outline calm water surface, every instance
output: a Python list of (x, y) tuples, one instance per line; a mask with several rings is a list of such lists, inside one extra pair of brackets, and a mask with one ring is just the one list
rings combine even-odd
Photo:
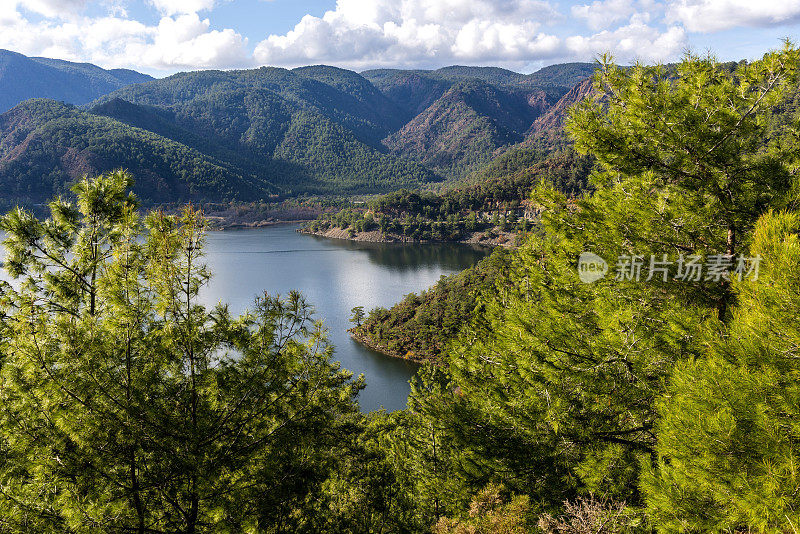
[(221, 301), (229, 304), (233, 313), (239, 313), (251, 306), (256, 296), (264, 292), (285, 294), (294, 289), (300, 290), (315, 308), (317, 318), (323, 320), (329, 331), (329, 339), (335, 347), (335, 358), (356, 375), (364, 373), (368, 385), (359, 397), (362, 410), (373, 410), (382, 407), (391, 410), (404, 408), (410, 388), (408, 382), (417, 368), (415, 364), (381, 355), (354, 342), (348, 334), (350, 311), (354, 306), (364, 306), (366, 311), (378, 306), (389, 307), (409, 293), (427, 289), (442, 276), (460, 271), (474, 264), (489, 252), (485, 249), (453, 244), (397, 244), (365, 243), (326, 239), (297, 233), (297, 225), (276, 225), (267, 228), (208, 233), (205, 259), (214, 274), (211, 283), (202, 293), (203, 300), (210, 305)]
[[(410, 388), (408, 381), (417, 369), (415, 364), (381, 355), (354, 342), (347, 333), (351, 308), (363, 305), (366, 311), (378, 306), (389, 307), (411, 292), (418, 292), (432, 286), (441, 276), (458, 272), (474, 264), (487, 254), (489, 250), (454, 244), (394, 244), (360, 243), (307, 236), (296, 232), (298, 225), (276, 225), (269, 228), (208, 233), (207, 237), (206, 260), (213, 274), (210, 284), (202, 289), (201, 297), (205, 304), (228, 303), (232, 313), (239, 314), (252, 305), (255, 298), (264, 292), (286, 294), (292, 289), (300, 290), (316, 310), (316, 318), (324, 321), (329, 331), (329, 339), (335, 347), (334, 357), (356, 375), (364, 373), (368, 384), (360, 396), (360, 407), (366, 411), (383, 408), (394, 410), (404, 408)], [(5, 252), (0, 246), (0, 260)], [(6, 238), (0, 231), (0, 240)], [(6, 274), (0, 270), (0, 279)]]

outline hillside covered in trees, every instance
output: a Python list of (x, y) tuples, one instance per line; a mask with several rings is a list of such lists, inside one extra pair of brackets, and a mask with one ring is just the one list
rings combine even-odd
[(254, 199), (277, 191), (276, 187), (250, 173), (248, 167), (240, 167), (206, 155), (186, 145), (144, 129), (132, 127), (122, 122), (50, 100), (30, 100), (0, 116), (0, 184), (4, 191), (3, 202), (42, 203), (58, 195), (68, 193), (75, 177), (120, 167), (128, 169), (140, 176), (135, 189), (148, 202), (168, 202), (192, 200), (231, 199)]
[[(536, 115), (522, 140), (507, 146), (504, 152), (489, 159), (454, 183), (445, 184), (437, 190), (424, 192), (404, 191), (378, 196), (368, 202), (345, 207), (340, 213), (323, 215), (307, 226), (306, 231), (316, 234), (358, 239), (359, 234), (377, 229), (384, 241), (461, 241), (466, 240), (496, 244), (498, 235), (507, 243), (509, 233), (528, 231), (535, 223), (540, 206), (530, 200), (530, 193), (536, 185), (546, 181), (573, 199), (593, 189), (588, 180), (594, 161), (593, 156), (577, 154), (563, 127), (569, 109), (591, 95), (593, 91), (591, 80), (585, 78), (569, 90), (542, 114)], [(401, 76), (402, 71), (376, 71), (376, 83), (391, 88), (389, 81)], [(429, 73), (425, 79), (445, 82)], [(580, 68), (574, 76), (584, 71), (584, 64), (576, 64)], [(431, 158), (436, 151), (427, 151)]]
[(487, 257), (471, 268), (449, 277), (443, 277), (432, 287), (418, 295), (411, 293), (390, 309), (374, 308), (361, 320), (356, 320), (351, 332), (355, 339), (384, 354), (418, 362), (441, 363), (441, 354), (448, 344), (474, 315), (480, 295), (492, 289), (508, 265), (509, 253), (503, 248), (498, 247)]
[(378, 196), (364, 203), (349, 206), (336, 213), (325, 213), (306, 226), (304, 231), (314, 234), (325, 235), (338, 229), (346, 231), (345, 236), (356, 240), (361, 232), (379, 231), (381, 240), (414, 242), (475, 240), (491, 244), (496, 236), (527, 232), (535, 226), (541, 206), (529, 199), (532, 188), (543, 182), (549, 183), (573, 199), (592, 189), (587, 180), (593, 164), (593, 157), (578, 154), (570, 145), (555, 149), (540, 145), (527, 145), (510, 150), (458, 185), (440, 192), (420, 192), (405, 190)]
[(432, 71), (383, 69), (361, 73), (403, 109), (410, 120), (399, 130), (383, 141), (393, 152), (422, 163), (451, 179), (461, 178), (485, 165), (505, 149), (530, 137), (534, 121), (558, 103), (573, 87), (591, 76), (595, 65), (588, 63), (575, 63), (548, 67), (530, 75), (524, 75), (503, 69), (484, 67), (448, 67)]
[[(479, 171), (505, 151), (533, 136), (532, 125), (567, 94), (577, 79), (585, 79), (594, 68), (589, 63), (547, 67), (548, 75), (525, 75), (487, 67), (450, 67), (433, 71), (370, 71), (363, 74), (327, 66), (180, 73), (157, 81), (116, 73), (126, 80), (146, 83), (103, 85), (91, 78), (71, 81), (68, 85), (99, 97), (88, 105), (88, 98), (39, 93), (33, 83), (28, 93), (87, 105), (78, 108), (35, 100), (27, 101), (0, 115), (0, 181), (12, 185), (5, 202), (44, 203), (53, 194), (60, 194), (85, 173), (96, 174), (126, 167), (140, 177), (139, 195), (148, 203), (188, 200), (212, 202), (253, 201), (307, 195), (358, 195), (382, 193), (403, 189), (417, 190), (460, 179)], [(103, 70), (72, 66), (70, 72), (101, 77)], [(118, 150), (122, 138), (132, 140), (131, 154)], [(9, 60), (4, 70), (10, 76), (21, 65)]]

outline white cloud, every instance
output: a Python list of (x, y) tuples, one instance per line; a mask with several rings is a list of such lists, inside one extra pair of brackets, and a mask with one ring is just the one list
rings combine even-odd
[(166, 15), (187, 14), (191, 14), (206, 10), (211, 10), (215, 4), (215, 0), (149, 0), (149, 3)]
[(254, 57), (261, 64), (296, 65), (314, 62), (334, 62), (353, 67), (384, 65), (422, 65), (452, 61), (473, 62), (493, 62), (524, 61), (552, 57), (560, 44), (560, 39), (543, 31), (541, 27), (561, 17), (547, 2), (535, 0), (441, 0), (437, 2), (426, 0), (338, 0), (336, 8), (319, 17), (307, 15), (290, 31), (282, 35), (270, 35), (256, 46)]
[(227, 68), (250, 65), (252, 61), (247, 51), (247, 40), (233, 29), (211, 30), (209, 19), (202, 19), (195, 13), (162, 17), (157, 25), (147, 25), (135, 20), (113, 15), (95, 18), (77, 17), (65, 20), (55, 17), (33, 22), (26, 19), (20, 11), (4, 11), (0, 18), (0, 48), (6, 48), (26, 54), (90, 62), (106, 67), (128, 67), (143, 70), (170, 70), (204, 68)]
[[(356, 69), (381, 66), (404, 67), (435, 67), (451, 64), (492, 64), (520, 70), (557, 61), (588, 60), (607, 50), (623, 62), (636, 58), (648, 61), (676, 60), (688, 43), (690, 33), (715, 31), (735, 27), (782, 25), (800, 21), (800, 0), (584, 0), (570, 8), (551, 0), (337, 0), (336, 7), (319, 17), (307, 14), (285, 33), (267, 36), (250, 51), (247, 39), (234, 29), (214, 28), (210, 20), (215, 6), (229, 0), (138, 0), (162, 15), (158, 22), (142, 22), (127, 16), (133, 0), (0, 0), (0, 46), (27, 54), (93, 62), (105, 67), (125, 66), (152, 72), (202, 68), (228, 68), (264, 64), (290, 66), (318, 63), (330, 63)], [(587, 25), (564, 24), (577, 19)], [(590, 29), (578, 34), (576, 26)]]
[(249, 63), (245, 47), (246, 40), (232, 29), (210, 30), (210, 21), (206, 19), (201, 20), (197, 14), (186, 14), (176, 18), (164, 17), (159, 23), (152, 41), (137, 47), (144, 63), (159, 68), (169, 68), (175, 66), (229, 67), (242, 66)]
[(636, 59), (648, 62), (658, 62), (673, 59), (686, 47), (686, 32), (681, 26), (671, 26), (664, 32), (646, 24), (643, 17), (634, 14), (629, 24), (612, 31), (606, 30), (590, 36), (572, 36), (565, 39), (566, 48), (573, 57), (588, 59), (605, 52), (611, 52), (618, 61), (625, 62)]
[(549, 3), (531, 0), (511, 1), (457, 0), (338, 0), (336, 8), (319, 17), (307, 15), (290, 31), (282, 35), (270, 35), (256, 46), (254, 56), (257, 63), (289, 66), (325, 62), (356, 68), (380, 66), (438, 66), (455, 63), (497, 64), (513, 68), (522, 68), (535, 62), (582, 59), (591, 60), (599, 53), (610, 51), (623, 61), (637, 57), (648, 60), (674, 59), (686, 45), (686, 33), (680, 25), (663, 28), (650, 24), (649, 14), (663, 12), (663, 8), (654, 0), (600, 0), (574, 8), (574, 15), (585, 18), (592, 28), (602, 29), (624, 20), (625, 26), (588, 35), (556, 35), (551, 29), (553, 22), (560, 22), (562, 17)]
[(499, 59), (506, 60), (527, 60), (533, 57), (551, 57), (559, 50), (560, 40), (554, 36), (536, 32), (537, 24), (532, 22), (514, 23), (495, 23), (482, 20), (471, 20), (459, 31), (451, 48), (453, 57), (470, 61)]
[(633, 0), (595, 0), (592, 4), (588, 4), (572, 6), (571, 11), (572, 15), (577, 18), (585, 19), (590, 28), (595, 30), (606, 29), (613, 24), (627, 19), (636, 12)]
[(744, 26), (765, 26), (794, 23), (800, 21), (800, 0), (678, 0), (670, 4), (667, 9), (667, 22), (680, 22), (689, 32), (711, 32)]
[(24, 9), (44, 16), (50, 18), (74, 18), (86, 5), (88, 0), (12, 0), (9, 7), (2, 6), (4, 11), (14, 9), (18, 6)]

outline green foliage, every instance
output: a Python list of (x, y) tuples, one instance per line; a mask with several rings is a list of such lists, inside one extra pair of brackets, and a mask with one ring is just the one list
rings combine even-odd
[(334, 192), (342, 194), (355, 193), (374, 193), (405, 187), (419, 187), (438, 180), (430, 171), (419, 165), (382, 153), (360, 141), (340, 125), (309, 112), (300, 112), (294, 115), (273, 155), (278, 161), (287, 161), (300, 166), (306, 175), (305, 182), (297, 185), (300, 190), (316, 193)]
[[(643, 176), (642, 202), (652, 202), (645, 195), (655, 188), (662, 189), (656, 197), (670, 204), (685, 204), (690, 212), (702, 218), (705, 229), (690, 222), (664, 233), (665, 245), (673, 247), (682, 245), (674, 240), (692, 228), (694, 245), (702, 243), (705, 248), (735, 254), (747, 241), (743, 238), (766, 207), (777, 205), (792, 186), (796, 149), (786, 128), (775, 130), (770, 111), (784, 99), (797, 82), (796, 65), (799, 54), (787, 44), (783, 52), (770, 53), (757, 62), (740, 66), (732, 76), (714, 60), (689, 57), (677, 67), (677, 78), (661, 67), (638, 66), (628, 71), (609, 64), (603, 65), (595, 83), (601, 97), (585, 100), (573, 111), (567, 126), (576, 138), (576, 146), (580, 151), (591, 152), (608, 172), (595, 176), (599, 184), (612, 184), (619, 174)], [(637, 226), (642, 233), (652, 231), (652, 225), (642, 221)], [(669, 216), (670, 205), (655, 206)], [(725, 295), (721, 295), (720, 311), (724, 313)]]
[(84, 179), (76, 185), (77, 207), (58, 199), (51, 204), (51, 218), (41, 222), (19, 208), (1, 219), (8, 253), (5, 267), (15, 284), (3, 283), (0, 304), (2, 311), (0, 390), (4, 407), (0, 425), (3, 455), (0, 464), (0, 526), (8, 532), (42, 532), (171, 531), (175, 532), (318, 531), (314, 525), (328, 519), (314, 514), (314, 503), (323, 500), (323, 484), (343, 456), (336, 451), (359, 431), (355, 397), (363, 384), (334, 364), (321, 327), (312, 321), (311, 308), (297, 292), (284, 299), (266, 295), (256, 301), (253, 311), (236, 319), (221, 305), (210, 311), (198, 303), (198, 291), (210, 276), (203, 263), (203, 220), (189, 208), (180, 217), (151, 212), (142, 223), (136, 213), (129, 174), (118, 172), (95, 179)]
[(355, 333), (371, 345), (389, 354), (418, 361), (440, 361), (440, 357), (447, 344), (454, 338), (464, 324), (473, 316), (479, 295), (493, 286), (508, 264), (508, 253), (503, 249), (496, 249), (491, 255), (472, 267), (456, 275), (442, 278), (436, 285), (418, 295), (411, 293), (390, 309), (378, 308), (371, 310), (366, 322), (355, 329)]
[[(573, 149), (551, 153), (544, 149), (529, 148), (511, 151), (496, 160), (461, 186), (439, 193), (402, 190), (374, 198), (364, 207), (348, 207), (337, 213), (326, 213), (307, 226), (309, 230), (317, 232), (337, 227), (358, 232), (371, 230), (376, 227), (383, 233), (397, 236), (406, 241), (437, 241), (458, 240), (475, 231), (491, 229), (500, 225), (500, 211), (507, 217), (505, 230), (529, 230), (533, 213), (528, 198), (534, 186), (545, 181), (571, 196), (581, 195), (589, 189), (587, 179), (593, 164), (592, 158), (578, 155)], [(515, 222), (508, 225), (508, 219)]]
[(529, 94), (529, 90), (508, 90), (475, 80), (457, 82), (432, 104), (383, 142), (396, 153), (419, 162), (443, 176), (453, 179), (458, 179), (488, 163), (499, 149), (522, 141), (528, 128), (547, 106), (553, 104), (560, 95), (549, 97), (542, 95), (537, 106), (530, 103), (536, 99)]
[(800, 338), (796, 318), (800, 308), (800, 252), (798, 215), (794, 213), (766, 214), (757, 223), (751, 253), (762, 257), (759, 279), (737, 282), (735, 288), (739, 304), (724, 335), (712, 329), (706, 335), (709, 355), (681, 364), (672, 376), (668, 393), (659, 404), (657, 463), (647, 470), (645, 485), (649, 509), (661, 531), (718, 532), (749, 529), (760, 532), (793, 531), (800, 522), (797, 493), (800, 422), (797, 354)]
[(351, 314), (350, 322), (354, 323), (356, 327), (360, 327), (363, 320), (365, 316), (365, 314), (363, 306), (356, 306), (351, 309)]
[[(533, 201), (543, 209), (539, 227), (518, 250), (491, 292), (486, 290), (471, 321), (448, 347), (445, 367), (413, 388), (401, 433), (393, 439), (411, 481), (418, 472), (441, 473), (429, 486), (415, 483), (419, 514), (429, 518), (435, 503), (448, 515), (461, 515), (472, 495), (489, 483), (501, 483), (510, 493), (528, 496), (534, 513), (563, 514), (563, 502), (588, 493), (627, 504), (625, 514), (642, 517), (635, 509), (648, 504), (653, 525), (664, 530), (790, 530), (794, 517), (796, 406), (793, 363), (794, 271), (790, 269), (787, 284), (743, 285), (740, 293), (727, 279), (626, 281), (609, 276), (590, 285), (579, 281), (575, 265), (582, 251), (595, 251), (612, 264), (619, 255), (707, 255), (753, 251), (767, 257), (770, 240), (752, 232), (759, 217), (770, 209), (795, 208), (796, 127), (774, 120), (774, 107), (794, 91), (798, 51), (789, 44), (783, 51), (767, 54), (761, 61), (737, 67), (735, 74), (712, 59), (688, 57), (670, 77), (661, 68), (640, 66), (625, 70), (603, 64), (596, 80), (597, 96), (576, 108), (569, 122), (578, 149), (597, 158), (593, 195), (574, 200), (544, 183), (535, 189)], [(399, 444), (417, 435), (417, 449), (407, 452)], [(797, 264), (792, 252), (782, 252), (786, 266)], [(772, 337), (779, 340), (772, 356), (770, 347)], [(794, 248), (795, 236), (784, 239)]]
[[(301, 296), (259, 298), (252, 313), (233, 318), (222, 305), (210, 311), (197, 303), (197, 292), (209, 277), (202, 263), (203, 220), (189, 208), (180, 217), (154, 213), (139, 221), (129, 175), (123, 172), (77, 183), (78, 206), (57, 199), (46, 222), (18, 208), (2, 219), (8, 253), (4, 268), (15, 280), (0, 287), (0, 371), (0, 529), (13, 532), (194, 531), (389, 532), (616, 532), (793, 532), (800, 526), (797, 467), (800, 424), (797, 354), (800, 343), (800, 233), (796, 107), (800, 52), (789, 44), (753, 63), (725, 64), (691, 55), (675, 67), (599, 65), (593, 95), (574, 108), (567, 123), (577, 149), (531, 144), (498, 158), (472, 183), (436, 194), (402, 190), (321, 218), (311, 228), (384, 232), (410, 240), (453, 239), (478, 229), (524, 228), (532, 211), (539, 215), (525, 242), (384, 311), (353, 308), (354, 335), (390, 353), (430, 360), (414, 378), (406, 410), (360, 416), (354, 401), (361, 384), (331, 361), (331, 350)], [(322, 180), (349, 187), (326, 168), (360, 176), (362, 146), (381, 128), (370, 118), (383, 100), (359, 77), (334, 68), (180, 75), (137, 97), (160, 110), (108, 106), (156, 128), (172, 128), (189, 143), (190, 124), (224, 133), (219, 154), (233, 150), (245, 131), (253, 134), (241, 147), (281, 154), (284, 163), (315, 168)], [(628, 279), (613, 276), (614, 257), (743, 254), (761, 257), (760, 279)], [(580, 281), (575, 262), (588, 250), (610, 261), (612, 274), (590, 284)], [(318, 83), (351, 96), (364, 109), (333, 118), (347, 106), (324, 107)], [(420, 85), (428, 96), (450, 83), (446, 76), (477, 75), (460, 68)], [(45, 121), (59, 121), (64, 109), (41, 103), (37, 112)], [(30, 133), (6, 113), (13, 135), (0, 152)], [(219, 114), (234, 103), (270, 113)], [(342, 146), (355, 158), (352, 163), (326, 162)], [(475, 71), (517, 84), (506, 71)], [(394, 72), (374, 75), (392, 85)]]
[[(73, 107), (47, 100), (31, 100), (0, 117), (0, 181), (8, 197), (27, 204), (45, 202), (53, 196), (68, 194), (70, 184), (87, 172), (107, 172), (120, 167), (127, 169), (141, 177), (135, 189), (146, 203), (191, 200), (253, 199), (275, 190), (271, 184), (246, 175), (244, 171), (204, 155), (184, 145), (147, 131), (130, 127), (120, 122), (81, 111)], [(25, 140), (22, 152), (18, 145), (21, 139)]]
[[(179, 74), (141, 86), (125, 88), (104, 98), (97, 110), (134, 125), (144, 126), (142, 114), (130, 109), (109, 109), (107, 105), (117, 99), (150, 110), (146, 123), (158, 128), (159, 133), (219, 159), (245, 167), (262, 179), (274, 183), (285, 194), (302, 192), (321, 193), (374, 193), (407, 187), (418, 187), (438, 179), (432, 172), (418, 165), (384, 153), (380, 140), (402, 125), (401, 113), (396, 106), (359, 74), (341, 69), (319, 66), (291, 70), (272, 68), (228, 72), (208, 71)], [(152, 119), (153, 109), (160, 120), (155, 125)]]

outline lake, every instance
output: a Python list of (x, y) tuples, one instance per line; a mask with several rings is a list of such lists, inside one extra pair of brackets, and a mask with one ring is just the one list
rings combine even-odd
[[(316, 318), (324, 321), (329, 331), (329, 339), (335, 348), (334, 357), (356, 375), (364, 373), (368, 385), (359, 398), (361, 410), (370, 411), (383, 407), (389, 411), (404, 408), (410, 388), (408, 381), (419, 366), (413, 363), (379, 354), (353, 341), (348, 334), (350, 311), (354, 306), (363, 306), (367, 312), (374, 307), (390, 307), (409, 293), (422, 291), (434, 284), (441, 276), (456, 273), (476, 263), (488, 253), (488, 249), (455, 244), (391, 244), (355, 242), (322, 238), (298, 233), (296, 224), (281, 224), (264, 228), (208, 233), (205, 259), (213, 273), (212, 282), (201, 291), (202, 301), (209, 306), (223, 301), (229, 305), (232, 313), (239, 314), (252, 305), (256, 297), (264, 292), (285, 294), (294, 289), (301, 291), (316, 310)], [(0, 258), (5, 254), (0, 246)]]
[(285, 294), (294, 289), (301, 291), (315, 308), (317, 318), (323, 320), (329, 331), (329, 339), (335, 347), (335, 358), (356, 375), (363, 373), (368, 383), (359, 400), (362, 410), (369, 411), (383, 407), (388, 410), (404, 409), (410, 388), (408, 382), (418, 365), (379, 354), (353, 341), (347, 332), (351, 308), (363, 305), (366, 312), (377, 306), (389, 307), (411, 292), (418, 292), (431, 286), (442, 276), (458, 272), (476, 263), (489, 253), (488, 249), (456, 244), (396, 244), (355, 242), (322, 238), (297, 233), (295, 224), (282, 224), (264, 228), (207, 233), (206, 260), (213, 273), (211, 283), (203, 290), (202, 297), (207, 304), (227, 302), (233, 313), (240, 313), (252, 304), (256, 296), (264, 292)]

